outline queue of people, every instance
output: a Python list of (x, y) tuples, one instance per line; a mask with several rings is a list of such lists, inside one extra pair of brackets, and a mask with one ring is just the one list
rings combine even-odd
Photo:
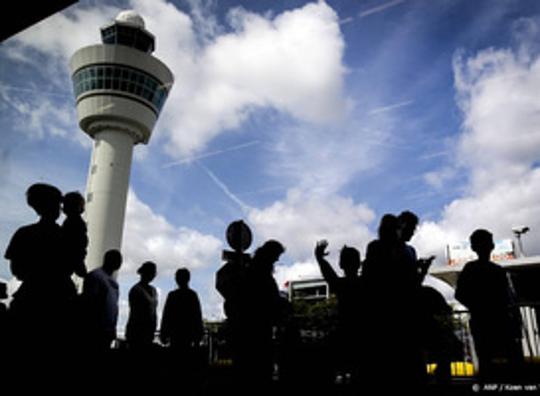
[[(387, 385), (387, 389), (420, 390), (425, 383), (425, 349), (435, 350), (441, 378), (448, 378), (451, 358), (459, 346), (450, 328), (437, 318), (450, 314), (451, 310), (437, 291), (422, 284), (433, 258), (419, 259), (413, 246), (409, 244), (419, 220), (413, 212), (405, 211), (399, 215), (387, 214), (382, 217), (378, 230), (378, 238), (368, 244), (364, 261), (356, 247), (342, 247), (339, 262), (345, 276), (339, 276), (327, 260), (329, 241), (323, 240), (316, 242), (314, 254), (322, 275), (337, 298), (338, 312), (334, 359), (337, 369), (347, 374), (358, 389), (372, 389), (389, 377), (397, 381)], [(73, 361), (74, 344), (91, 354), (106, 354), (117, 335), (119, 287), (114, 275), (122, 266), (122, 254), (117, 250), (106, 251), (101, 267), (87, 273), (84, 263), (88, 241), (85, 224), (81, 216), (84, 210), (84, 198), (78, 193), (62, 194), (56, 187), (38, 182), (27, 189), (27, 202), (40, 218), (36, 223), (19, 228), (12, 237), (5, 253), (13, 274), (21, 282), (4, 317), (9, 318), (12, 346), (23, 353), (18, 356), (60, 354), (67, 363)], [(228, 231), (228, 239), (234, 251), (224, 253), (224, 263), (216, 275), (216, 288), (224, 299), (235, 378), (241, 394), (253, 393), (254, 389), (271, 385), (274, 373), (276, 328), (290, 325), (286, 318), (291, 312), (290, 303), (281, 296), (273, 274), (275, 264), (285, 251), (285, 246), (277, 240), (267, 240), (251, 255), (245, 252), (251, 243), (251, 232), (244, 222), (233, 222)], [(482, 371), (489, 374), (494, 363), (502, 360), (515, 365), (523, 358), (519, 344), (520, 330), (519, 314), (509, 309), (514, 302), (509, 281), (503, 269), (489, 260), (493, 244), (492, 234), (485, 230), (476, 230), (471, 236), (471, 247), (478, 255), (478, 260), (468, 263), (458, 281), (456, 298), (470, 310), (472, 331)], [(200, 344), (203, 334), (203, 322), (199, 297), (189, 286), (190, 271), (181, 267), (174, 275), (178, 288), (168, 294), (159, 326), (159, 340), (179, 357), (175, 362), (186, 369), (191, 363), (194, 349)], [(126, 339), (129, 349), (142, 355), (152, 350), (158, 325), (158, 298), (156, 288), (151, 284), (157, 274), (157, 264), (147, 260), (138, 270), (140, 280), (129, 291), (129, 316), (126, 328)], [(83, 279), (82, 293), (78, 294), (73, 279), (74, 275)], [(23, 358), (18, 363), (23, 373), (29, 370)], [(57, 223), (61, 209), (66, 216), (62, 226)], [(295, 329), (288, 328), (282, 334), (294, 334)], [(74, 370), (73, 365), (65, 364), (65, 371)], [(294, 371), (293, 365), (282, 364)]]
[[(100, 359), (110, 351), (117, 337), (119, 310), (119, 286), (115, 278), (124, 261), (121, 252), (113, 249), (106, 252), (99, 267), (88, 273), (84, 263), (88, 242), (86, 225), (81, 216), (86, 202), (80, 193), (72, 192), (63, 195), (59, 189), (49, 184), (38, 183), (29, 187), (26, 193), (27, 204), (37, 213), (38, 221), (18, 229), (12, 237), (5, 252), (12, 274), (20, 283), (8, 307), (2, 303), (0, 312), (1, 346), (10, 358), (8, 371), (20, 379), (39, 375), (42, 380), (63, 377), (67, 379), (75, 378), (86, 368), (74, 363), (81, 352), (91, 358), (83, 364), (90, 364), (91, 360)], [(176, 277), (179, 289), (169, 294), (160, 326), (166, 331), (161, 334), (161, 341), (172, 349), (196, 345), (201, 341), (203, 325), (200, 304), (196, 293), (189, 288), (189, 269), (180, 268)], [(138, 271), (141, 280), (129, 291), (129, 316), (125, 333), (129, 350), (141, 356), (152, 349), (157, 328), (157, 291), (151, 284), (157, 273), (157, 265), (150, 261), (142, 264)], [(78, 293), (74, 278), (82, 279), (82, 292)], [(61, 225), (56, 223), (62, 211), (66, 218)], [(3, 283), (2, 299), (8, 297)], [(58, 360), (58, 365), (51, 365), (52, 358)]]
[[(452, 329), (452, 309), (438, 290), (422, 284), (435, 257), (418, 258), (415, 248), (409, 243), (419, 223), (418, 217), (408, 210), (397, 215), (385, 214), (382, 218), (378, 230), (378, 238), (368, 244), (364, 261), (356, 247), (343, 246), (338, 263), (345, 276), (339, 276), (327, 259), (329, 243), (325, 239), (316, 243), (314, 254), (322, 275), (337, 300), (337, 318), (335, 340), (331, 345), (332, 352), (325, 357), (333, 360), (337, 372), (360, 390), (367, 392), (382, 386), (386, 392), (421, 392), (427, 383), (426, 366), (428, 356), (437, 364), (436, 375), (438, 383), (447, 384), (451, 375), (451, 362), (463, 359), (463, 346)], [(230, 342), (233, 347), (233, 361), (239, 383), (244, 386), (245, 394), (252, 393), (255, 386), (271, 381), (271, 357), (265, 352), (271, 327), (292, 326), (286, 319), (290, 309), (280, 296), (272, 276), (273, 266), (285, 248), (278, 241), (268, 241), (255, 251), (251, 259), (241, 248), (224, 256), (226, 262), (217, 273), (216, 286), (225, 301), (224, 306), (230, 328)], [(510, 281), (502, 267), (488, 260), (494, 247), (492, 235), (487, 230), (475, 230), (471, 236), (471, 246), (480, 258), (466, 265), (457, 286), (456, 297), (470, 311), (472, 332), (479, 361), (482, 378), (492, 378), (494, 366), (500, 365), (510, 379), (518, 375), (523, 356), (521, 349), (521, 326), (519, 313), (515, 307)], [(294, 322), (292, 329), (282, 329), (281, 334), (286, 334), (287, 358), (279, 363), (287, 369), (286, 378), (306, 379), (299, 368), (290, 363), (300, 361), (291, 350), (298, 350), (294, 344), (299, 342), (294, 328), (302, 325)], [(299, 385), (299, 389), (305, 389), (305, 383)], [(261, 261), (261, 254), (267, 257)]]

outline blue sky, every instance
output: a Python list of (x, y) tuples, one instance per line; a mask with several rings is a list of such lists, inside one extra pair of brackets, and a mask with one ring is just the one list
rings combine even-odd
[[(24, 204), (24, 191), (32, 182), (45, 181), (59, 186), (63, 191), (84, 190), (92, 142), (78, 127), (67, 60), (77, 48), (99, 42), (99, 27), (113, 19), (121, 9), (136, 9), (157, 38), (155, 55), (169, 65), (177, 79), (148, 145), (135, 147), (123, 249), (127, 261), (120, 275), (123, 299), (136, 279), (135, 270), (144, 260), (155, 260), (161, 273), (155, 283), (163, 294), (173, 288), (172, 275), (180, 265), (192, 268), (193, 287), (200, 293), (207, 318), (220, 317), (220, 299), (213, 290), (214, 272), (219, 268), (227, 223), (242, 217), (255, 231), (255, 245), (268, 238), (279, 238), (288, 249), (276, 271), (278, 281), (318, 275), (311, 253), (317, 239), (327, 238), (334, 255), (345, 242), (362, 250), (374, 236), (378, 220), (384, 213), (412, 209), (423, 219), (414, 241), (421, 254), (438, 254), (437, 265), (444, 265), (444, 246), (451, 241), (466, 239), (476, 227), (490, 228), (498, 239), (511, 237), (511, 226), (526, 224), (532, 229), (523, 239), (528, 254), (540, 254), (540, 170), (540, 102), (537, 96), (540, 86), (540, 4), (535, 0), (343, 1), (195, 1), (133, 0), (108, 2), (83, 1), (7, 40), (0, 48), (0, 113), (3, 129), (0, 144), (0, 205), (0, 247), (3, 251), (16, 227), (33, 221), (35, 215)], [(0, 277), (11, 278), (6, 260), (0, 262)]]

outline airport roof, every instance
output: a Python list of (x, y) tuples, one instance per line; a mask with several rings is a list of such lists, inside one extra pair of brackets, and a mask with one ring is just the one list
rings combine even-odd
[[(452, 266), (438, 266), (430, 268), (429, 274), (448, 283), (453, 287), (456, 287), (457, 279), (465, 264), (459, 264)], [(514, 259), (501, 261), (495, 261), (501, 266), (512, 271), (518, 271), (529, 268), (538, 267), (540, 268), (540, 255), (535, 256), (522, 257)]]

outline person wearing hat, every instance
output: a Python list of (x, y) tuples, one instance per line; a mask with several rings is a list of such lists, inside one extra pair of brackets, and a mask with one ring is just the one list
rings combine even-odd
[(140, 276), (140, 281), (131, 288), (129, 294), (129, 303), (130, 311), (128, 321), (126, 327), (126, 338), (129, 348), (135, 350), (147, 350), (152, 347), (157, 326), (157, 312), (158, 298), (156, 288), (150, 284), (155, 278), (157, 273), (157, 268), (155, 263), (148, 261), (141, 265), (137, 272)]

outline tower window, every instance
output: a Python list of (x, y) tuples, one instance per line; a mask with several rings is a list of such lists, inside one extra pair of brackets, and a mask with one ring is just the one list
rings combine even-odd
[(155, 41), (153, 36), (145, 30), (140, 28), (116, 23), (114, 25), (101, 29), (102, 41), (105, 44), (118, 44), (131, 47), (146, 53), (150, 53), (154, 51)]
[(106, 66), (102, 65), (92, 65), (78, 71), (72, 76), (72, 80), (76, 97), (91, 90), (114, 90), (127, 93), (138, 96), (151, 103), (159, 113), (168, 94), (168, 90), (162, 83), (152, 76), (142, 71), (125, 66), (117, 65)]

